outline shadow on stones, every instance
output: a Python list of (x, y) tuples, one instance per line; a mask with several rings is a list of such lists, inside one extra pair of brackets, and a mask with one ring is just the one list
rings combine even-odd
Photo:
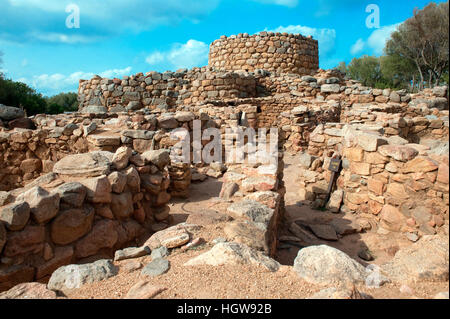
[(355, 219), (351, 219), (343, 213), (336, 214), (326, 210), (316, 210), (298, 201), (295, 205), (286, 205), (286, 216), (292, 216), (290, 220), (284, 219), (279, 229), (278, 244), (278, 248), (276, 259), (280, 264), (292, 266), (300, 250), (308, 246), (323, 245), (327, 245), (335, 248), (345, 253), (364, 266), (367, 266), (373, 258), (372, 254), (367, 246), (362, 239), (361, 232), (365, 232), (358, 224)]

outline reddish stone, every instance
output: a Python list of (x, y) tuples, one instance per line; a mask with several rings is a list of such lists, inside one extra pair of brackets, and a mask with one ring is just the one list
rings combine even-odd
[(400, 231), (405, 221), (405, 217), (404, 216), (396, 207), (389, 205), (385, 205), (382, 210), (380, 215), (382, 223), (382, 226), (388, 230), (393, 231)]
[(37, 267), (36, 275), (36, 279), (39, 279), (51, 274), (60, 267), (71, 263), (72, 258), (74, 254), (74, 249), (70, 246), (65, 247), (56, 247), (55, 250), (54, 257), (50, 260), (43, 264)]
[(17, 255), (21, 255), (31, 253), (36, 253), (42, 250), (44, 246), (43, 243), (45, 239), (45, 230), (44, 226), (30, 226), (25, 227), (25, 229), (19, 232), (10, 232), (8, 235), (7, 242), (3, 254), (8, 257), (12, 257)]
[(98, 252), (102, 248), (111, 248), (115, 245), (118, 240), (118, 234), (115, 228), (115, 223), (110, 220), (101, 220), (95, 224), (91, 231), (85, 237), (78, 241), (75, 247), (75, 252), (77, 257), (81, 258), (91, 256)]
[(5, 269), (0, 269), (0, 291), (8, 290), (9, 289), (20, 283), (33, 281), (35, 272), (35, 270), (33, 267), (20, 265), (15, 265), (17, 266), (12, 266)]
[(405, 173), (418, 172), (430, 172), (435, 170), (439, 167), (437, 162), (430, 158), (425, 156), (417, 156), (417, 157), (410, 161), (406, 163), (404, 167), (404, 171)]
[(437, 181), (445, 184), (449, 184), (449, 166), (445, 164), (441, 163), (439, 166), (437, 178)]
[(376, 179), (370, 178), (368, 181), (368, 188), (369, 190), (377, 195), (382, 195), (384, 191), (384, 183)]
[(357, 147), (355, 148), (349, 148), (345, 149), (344, 153), (344, 157), (351, 161), (354, 161), (359, 162), (363, 161), (364, 153), (363, 149)]
[(378, 215), (381, 211), (383, 207), (384, 206), (375, 201), (371, 200), (370, 199), (368, 203), (369, 211), (369, 212), (375, 215)]
[(140, 223), (144, 223), (146, 216), (145, 211), (142, 206), (133, 212), (133, 216), (135, 220), (136, 220)]
[(20, 119), (15, 119), (9, 122), (8, 125), (9, 129), (19, 128), (26, 129), (36, 130), (36, 126), (35, 124), (31, 119), (27, 118), (18, 118)]
[(363, 163), (351, 162), (350, 167), (350, 169), (353, 174), (364, 175), (370, 175), (370, 171), (371, 165), (367, 163)]

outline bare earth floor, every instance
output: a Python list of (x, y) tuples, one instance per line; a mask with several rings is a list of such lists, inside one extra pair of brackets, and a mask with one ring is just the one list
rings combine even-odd
[[(150, 280), (152, 284), (166, 289), (155, 297), (156, 299), (179, 298), (197, 298), (201, 299), (218, 298), (232, 298), (291, 299), (308, 298), (322, 289), (327, 288), (308, 283), (298, 277), (293, 270), (292, 265), (300, 247), (282, 244), (276, 258), (283, 265), (279, 271), (273, 273), (259, 267), (242, 265), (213, 267), (214, 266), (182, 266), (186, 261), (210, 249), (213, 245), (212, 241), (219, 237), (225, 237), (223, 230), (226, 222), (213, 225), (206, 226), (194, 233), (195, 237), (203, 238), (205, 243), (195, 248), (185, 251), (176, 248), (167, 259), (170, 261), (170, 270), (166, 273)], [(327, 244), (343, 251), (364, 265), (368, 264), (358, 257), (358, 251), (363, 247), (367, 247), (375, 258), (371, 263), (380, 265), (391, 259), (398, 249), (410, 245), (409, 241), (400, 234), (396, 235), (391, 234), (385, 238), (374, 230), (356, 234), (345, 236), (334, 242), (318, 240), (318, 244)], [(286, 216), (285, 225), (297, 220), (307, 223), (326, 222), (336, 218), (350, 220), (356, 217), (315, 210), (298, 203), (298, 162), (296, 156), (286, 155), (284, 178), (287, 190), (286, 199)], [(171, 213), (174, 223), (185, 222), (190, 213), (204, 209), (212, 209), (224, 213), (229, 204), (217, 199), (221, 188), (221, 179), (208, 178), (205, 182), (191, 185), (189, 200), (175, 200), (171, 207)], [(67, 297), (87, 299), (96, 298), (124, 298), (131, 287), (139, 281), (141, 269), (128, 272), (122, 267), (128, 263), (140, 262), (144, 265), (151, 261), (151, 256), (123, 261), (116, 263), (120, 268), (119, 275), (104, 281), (86, 285), (81, 288), (67, 293)], [(410, 292), (402, 292), (399, 284), (388, 283), (379, 288), (369, 288), (364, 285), (357, 286), (358, 290), (376, 298), (431, 298), (438, 293), (449, 290), (448, 282), (409, 285)], [(290, 235), (286, 225), (281, 231), (281, 235)]]

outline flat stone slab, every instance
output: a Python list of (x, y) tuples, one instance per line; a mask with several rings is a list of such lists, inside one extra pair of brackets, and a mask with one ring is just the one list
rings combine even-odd
[(280, 266), (278, 262), (272, 259), (260, 252), (250, 248), (246, 245), (233, 242), (230, 243), (218, 243), (210, 250), (190, 260), (183, 265), (187, 266), (204, 265), (218, 266), (228, 264), (251, 264), (264, 267), (273, 273), (278, 270)]
[(65, 175), (77, 177), (94, 177), (104, 175), (108, 175), (114, 154), (109, 152), (99, 151), (95, 151), (93, 152), (66, 156), (55, 164), (54, 167), (53, 172), (61, 175)]
[(120, 136), (106, 135), (88, 135), (87, 140), (95, 146), (119, 146), (121, 142)]
[(140, 130), (126, 130), (122, 132), (122, 135), (130, 138), (137, 139), (152, 140), (155, 134), (155, 132), (154, 131)]
[(187, 224), (180, 224), (157, 232), (150, 237), (143, 246), (147, 246), (152, 250), (163, 246), (167, 248), (174, 248), (179, 247), (185, 244), (190, 241), (190, 236), (189, 229), (193, 228), (194, 229), (202, 226)]
[(218, 212), (214, 210), (210, 210), (206, 209), (207, 210), (202, 210), (198, 212), (193, 213), (189, 215), (186, 221), (187, 223), (200, 225), (202, 226), (220, 223), (221, 222), (230, 221), (232, 218), (228, 215), (221, 213)]
[(338, 239), (336, 232), (332, 226), (327, 225), (323, 225), (317, 224), (319, 225), (309, 225), (309, 227), (316, 236), (322, 239), (328, 240), (331, 241), (337, 241)]
[(149, 247), (145, 246), (141, 247), (131, 247), (116, 251), (115, 254), (114, 260), (117, 261), (142, 257), (150, 254), (151, 251)]
[(52, 275), (48, 283), (48, 289), (55, 291), (62, 291), (79, 288), (85, 284), (101, 281), (114, 276), (118, 274), (118, 268), (114, 266), (111, 260), (99, 260), (93, 263), (78, 265), (69, 265), (58, 268)]
[(168, 260), (162, 258), (158, 258), (156, 259), (155, 259), (147, 265), (142, 269), (141, 274), (147, 276), (156, 277), (165, 273), (169, 270), (170, 266), (170, 264)]

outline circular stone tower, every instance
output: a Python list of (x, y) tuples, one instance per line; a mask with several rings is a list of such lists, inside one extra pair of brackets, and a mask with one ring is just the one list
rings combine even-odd
[(272, 72), (281, 73), (292, 73), (302, 75), (312, 75), (319, 69), (318, 42), (310, 37), (305, 37), (299, 34), (262, 32), (256, 35), (240, 34), (228, 37), (224, 36), (210, 44), (209, 63), (209, 67), (213, 67), (218, 71), (253, 71), (257, 69), (264, 69)]

